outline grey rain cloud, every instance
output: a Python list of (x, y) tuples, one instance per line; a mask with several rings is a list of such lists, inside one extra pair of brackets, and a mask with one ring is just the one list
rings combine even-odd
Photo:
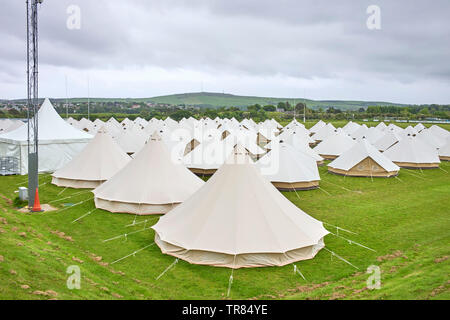
[[(40, 91), (43, 96), (65, 97), (64, 78), (68, 78), (70, 96), (87, 96), (87, 76), (92, 86), (91, 95), (106, 97), (147, 97), (165, 94), (205, 90), (250, 95), (298, 97), (325, 99), (377, 100), (410, 103), (450, 103), (450, 23), (448, 19), (450, 4), (448, 0), (423, 1), (397, 0), (346, 1), (302, 0), (135, 0), (128, 1), (109, 0), (45, 0), (40, 9)], [(0, 98), (17, 98), (26, 96), (25, 60), (26, 56), (25, 1), (5, 0), (0, 15)], [(370, 30), (366, 27), (367, 7), (373, 4), (381, 7), (381, 30)], [(68, 5), (78, 5), (81, 10), (81, 30), (69, 30), (66, 26)]]

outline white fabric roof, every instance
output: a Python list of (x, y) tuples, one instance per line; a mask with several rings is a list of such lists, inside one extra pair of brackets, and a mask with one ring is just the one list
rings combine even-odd
[(447, 137), (446, 143), (440, 148), (438, 152), (439, 156), (441, 156), (450, 157), (450, 136), (448, 139)]
[(280, 143), (278, 148), (265, 155), (258, 161), (256, 163), (261, 170), (261, 173), (272, 182), (284, 182), (289, 183), (315, 181), (321, 180), (317, 166), (317, 162), (311, 157), (298, 151), (293, 147), (285, 143)]
[(116, 139), (116, 141), (121, 148), (127, 153), (135, 153), (142, 149), (143, 145), (144, 146), (148, 136), (144, 130), (129, 126), (128, 129), (122, 130), (122, 132)]
[[(38, 121), (38, 138), (40, 144), (49, 144), (55, 142), (61, 143), (62, 142), (66, 142), (89, 141), (93, 136), (77, 129), (69, 124), (61, 118), (52, 105), (49, 99), (47, 97), (37, 113)], [(28, 126), (26, 125), (4, 134), (0, 135), (0, 141), (21, 144), (26, 144), (28, 139)]]
[(62, 168), (58, 170), (52, 175), (53, 177), (76, 180), (97, 181), (104, 181), (110, 178), (127, 164), (131, 159), (113, 140), (106, 132), (105, 128), (101, 128), (89, 144), (76, 156)]
[(354, 122), (350, 121), (343, 127), (343, 130), (347, 133), (351, 135), (353, 133), (360, 128), (360, 125)]
[(309, 130), (311, 133), (315, 133), (320, 129), (326, 125), (325, 121), (319, 120), (316, 124), (312, 126)]
[(330, 163), (328, 166), (337, 169), (348, 171), (363, 160), (369, 157), (384, 169), (389, 172), (394, 171), (400, 170), (401, 169), (385, 156), (381, 153), (373, 146), (369, 142), (367, 139), (363, 139), (357, 142), (356, 144)]
[(155, 133), (140, 152), (126, 166), (110, 179), (94, 190), (93, 192), (96, 198), (112, 201), (139, 204), (162, 204), (179, 203), (185, 200), (202, 186), (205, 182), (196, 176), (180, 163), (176, 163), (171, 157), (167, 148), (159, 135)]
[(368, 127), (364, 124), (363, 124), (356, 130), (351, 134), (351, 137), (355, 139), (362, 139), (362, 138), (367, 136), (369, 128), (368, 130)]
[(428, 129), (424, 129), (419, 134), (418, 132), (417, 137), (421, 139), (425, 142), (431, 146), (438, 149), (445, 145), (446, 141), (446, 139), (441, 136), (435, 134), (432, 130)]
[(383, 131), (385, 130), (387, 126), (384, 122), (380, 122), (376, 127), (378, 129), (382, 131)]
[[(324, 141), (326, 138), (336, 133), (336, 128), (330, 123), (329, 123), (317, 130), (317, 132), (312, 135), (311, 138), (317, 141), (318, 140)], [(312, 132), (311, 129), (310, 132)]]
[(444, 129), (441, 127), (436, 125), (432, 125), (429, 129), (433, 134), (441, 138), (446, 139), (450, 136), (450, 132), (445, 129)]
[(403, 131), (403, 129), (396, 125), (392, 123), (388, 125), (384, 131), (388, 130), (392, 131), (396, 133), (399, 133)]
[(440, 163), (439, 157), (436, 149), (428, 145), (420, 139), (407, 137), (403, 139), (385, 151), (383, 154), (391, 160), (397, 162), (420, 163)]
[(426, 128), (422, 123), (418, 123), (414, 128), (419, 132), (424, 129)]
[(385, 132), (384, 136), (383, 136), (376, 141), (375, 140), (374, 146), (379, 150), (384, 151), (402, 139), (401, 138), (398, 134), (390, 131), (385, 131)]
[(166, 214), (152, 227), (163, 241), (170, 243), (188, 250), (198, 250), (236, 255), (252, 253), (282, 253), (299, 248), (316, 245), (328, 232), (321, 222), (311, 217), (293, 204), (277, 190), (268, 180), (263, 177), (248, 155), (244, 154), (242, 148), (237, 148), (238, 155), (232, 154), (226, 162), (209, 180), (204, 186), (183, 203)]
[(366, 134), (366, 137), (368, 141), (372, 144), (373, 144), (385, 135), (384, 132), (380, 130), (375, 127), (370, 127), (372, 128), (369, 128)]
[(331, 136), (330, 136), (316, 146), (313, 150), (319, 154), (324, 155), (340, 155), (344, 152), (350, 148), (356, 143), (353, 139), (348, 136), (344, 134), (336, 134)]
[(6, 120), (0, 119), (0, 134), (16, 130), (16, 129), (25, 125), (21, 120), (16, 120), (4, 119)]
[(218, 169), (226, 160), (229, 156), (233, 150), (233, 146), (228, 143), (224, 143), (223, 141), (215, 140), (210, 141), (202, 143), (189, 153), (183, 158), (183, 163), (189, 168), (201, 169), (206, 170)]

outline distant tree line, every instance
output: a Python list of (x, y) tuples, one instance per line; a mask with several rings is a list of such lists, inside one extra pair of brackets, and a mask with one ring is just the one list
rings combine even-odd
[[(276, 105), (261, 105), (257, 104), (251, 105), (246, 108), (240, 107), (205, 107), (182, 105), (175, 106), (163, 104), (151, 105), (141, 101), (113, 102), (97, 102), (91, 102), (89, 109), (92, 120), (98, 117), (104, 120), (114, 115), (133, 119), (139, 116), (148, 120), (152, 118), (164, 119), (169, 116), (178, 121), (184, 118), (194, 117), (198, 119), (206, 117), (213, 119), (217, 117), (222, 118), (235, 118), (240, 121), (245, 118), (251, 118), (256, 122), (274, 118), (278, 121), (290, 120), (294, 117), (302, 119), (304, 115), (307, 120), (319, 119), (330, 120), (334, 119), (341, 120), (382, 118), (395, 118), (409, 120), (422, 120), (426, 118), (433, 118), (450, 119), (450, 105), (439, 105), (435, 104), (411, 106), (370, 106), (356, 110), (342, 110), (338, 107), (330, 106), (324, 109), (323, 107), (315, 108), (307, 107), (302, 101), (292, 106), (288, 101), (280, 102)], [(87, 116), (89, 105), (85, 102), (68, 105), (69, 116), (77, 119)], [(26, 109), (22, 107), (17, 109), (0, 110), (0, 118), (26, 118)], [(62, 102), (54, 103), (56, 111), (63, 116), (66, 116), (66, 105)]]

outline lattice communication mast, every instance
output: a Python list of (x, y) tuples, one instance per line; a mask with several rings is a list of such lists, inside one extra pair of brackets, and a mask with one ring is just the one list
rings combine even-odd
[(38, 180), (38, 120), (37, 116), (38, 108), (38, 5), (44, 1), (42, 0), (26, 0), (27, 12), (27, 100), (28, 136), (28, 199), (29, 207), (33, 206), (36, 191), (39, 185)]

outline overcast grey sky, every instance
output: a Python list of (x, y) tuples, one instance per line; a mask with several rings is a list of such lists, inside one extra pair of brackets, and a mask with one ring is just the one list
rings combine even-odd
[[(87, 82), (89, 77), (91, 97), (147, 97), (176, 93), (203, 91), (277, 97), (305, 97), (313, 99), (377, 100), (406, 103), (450, 103), (450, 1), (374, 0), (184, 0), (45, 0), (39, 9), (40, 35), (40, 97), (66, 97), (65, 80), (67, 75), (69, 97), (83, 97), (88, 95)], [(26, 96), (26, 29), (25, 0), (3, 0), (0, 15), (0, 98), (22, 98)], [(381, 30), (368, 30), (366, 23), (369, 16), (366, 11), (369, 5), (379, 5), (381, 12)], [(67, 29), (67, 7), (77, 5), (81, 11), (81, 29)]]

